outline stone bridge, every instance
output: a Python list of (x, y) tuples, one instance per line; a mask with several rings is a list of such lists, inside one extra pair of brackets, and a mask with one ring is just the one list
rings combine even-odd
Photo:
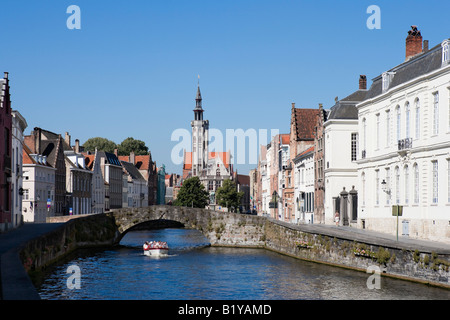
[(149, 228), (182, 227), (196, 229), (202, 232), (212, 245), (228, 246), (259, 247), (264, 247), (264, 226), (267, 219), (257, 216), (233, 213), (217, 212), (205, 209), (161, 205), (142, 208), (126, 208), (113, 210), (105, 215), (112, 220), (117, 229), (113, 242), (115, 244), (119, 243), (122, 237), (129, 231), (141, 227)]
[[(375, 264), (383, 268), (385, 275), (407, 279), (450, 288), (450, 247), (443, 244), (409, 240), (399, 242), (365, 230), (364, 233), (349, 228), (320, 225), (295, 225), (252, 215), (219, 212), (203, 209), (172, 206), (153, 206), (144, 208), (128, 208), (113, 210), (106, 213), (78, 217), (68, 221), (55, 230), (29, 242), (19, 249), (20, 260), (29, 274), (57, 261), (63, 256), (79, 248), (117, 245), (128, 231), (135, 230), (142, 227), (151, 228), (179, 227), (192, 228), (201, 231), (213, 246), (224, 246), (264, 248), (297, 258), (362, 271)], [(362, 250), (372, 253), (369, 257), (356, 254)]]

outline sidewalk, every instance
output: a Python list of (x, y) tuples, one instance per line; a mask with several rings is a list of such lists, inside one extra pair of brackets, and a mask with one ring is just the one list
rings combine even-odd
[(20, 247), (30, 240), (38, 237), (58, 228), (62, 223), (37, 224), (33, 223), (25, 223), (23, 226), (5, 233), (0, 234), (0, 299), (7, 300), (36, 300), (40, 298), (36, 290), (26, 272), (19, 257), (19, 253)]
[(445, 243), (415, 239), (409, 237), (399, 236), (398, 242), (395, 235), (393, 235), (346, 226), (341, 226), (318, 224), (293, 224), (272, 219), (269, 219), (270, 221), (284, 226), (293, 229), (310, 233), (314, 233), (348, 240), (362, 242), (399, 249), (413, 250), (430, 253), (434, 251), (438, 254), (450, 255), (450, 245)]

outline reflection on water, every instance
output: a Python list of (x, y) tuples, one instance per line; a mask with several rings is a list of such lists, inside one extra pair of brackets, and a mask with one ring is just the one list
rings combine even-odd
[[(366, 284), (369, 274), (306, 262), (261, 249), (252, 249), (209, 247), (206, 239), (199, 231), (184, 229), (163, 229), (159, 230), (130, 232), (123, 238), (119, 247), (104, 251), (92, 253), (84, 253), (70, 261), (55, 267), (38, 289), (42, 299), (159, 299), (163, 300), (176, 299), (223, 299), (227, 300), (240, 299), (269, 299), (273, 300), (314, 299), (449, 299), (449, 291), (409, 282), (381, 277), (381, 289), (368, 289)], [(169, 255), (158, 259), (146, 256), (142, 253), (142, 243), (147, 240), (167, 241), (170, 247)], [(69, 276), (66, 272), (68, 265), (77, 264), (81, 270), (81, 290), (67, 290), (66, 281)]]

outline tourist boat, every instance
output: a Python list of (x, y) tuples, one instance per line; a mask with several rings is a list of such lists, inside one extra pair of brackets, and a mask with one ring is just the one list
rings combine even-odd
[(149, 241), (151, 242), (146, 241), (143, 246), (144, 254), (144, 255), (149, 256), (158, 256), (167, 255), (168, 253), (169, 248), (167, 242), (157, 241)]

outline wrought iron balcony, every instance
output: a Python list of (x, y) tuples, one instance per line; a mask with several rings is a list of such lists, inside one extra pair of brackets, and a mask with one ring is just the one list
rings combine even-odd
[(406, 138), (404, 139), (398, 140), (398, 151), (400, 151), (410, 149), (412, 148), (412, 138)]

